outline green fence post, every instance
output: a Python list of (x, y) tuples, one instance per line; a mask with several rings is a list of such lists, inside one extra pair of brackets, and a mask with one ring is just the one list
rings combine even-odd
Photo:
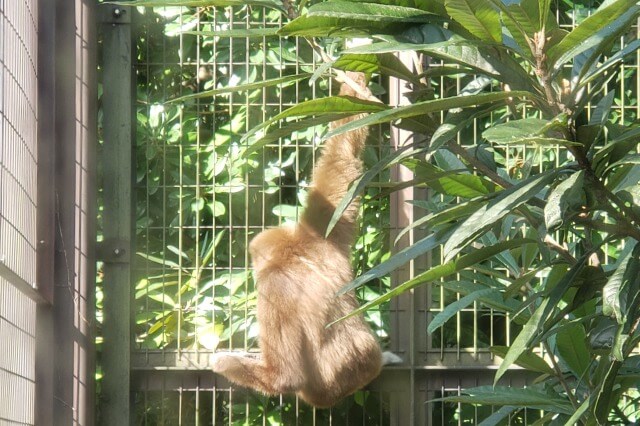
[(102, 160), (103, 168), (103, 206), (104, 240), (100, 248), (100, 257), (104, 261), (103, 342), (102, 360), (103, 372), (101, 399), (101, 423), (108, 426), (132, 424), (130, 380), (130, 373), (132, 342), (132, 287), (131, 264), (133, 257), (133, 194), (132, 187), (134, 180), (133, 155), (134, 137), (133, 82), (131, 20), (131, 9), (122, 6), (104, 5), (101, 11), (103, 42), (103, 111), (104, 145)]

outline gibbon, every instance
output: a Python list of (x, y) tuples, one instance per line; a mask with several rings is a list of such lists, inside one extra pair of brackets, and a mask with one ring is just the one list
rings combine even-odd
[[(353, 292), (337, 297), (337, 291), (353, 279), (351, 253), (359, 207), (357, 201), (350, 204), (329, 236), (325, 239), (325, 231), (337, 205), (346, 193), (350, 183), (360, 176), (362, 169), (360, 157), (369, 131), (365, 127), (328, 139), (315, 168), (305, 210), (298, 224), (263, 231), (252, 240), (249, 248), (258, 288), (257, 314), (261, 355), (228, 352), (215, 354), (211, 359), (213, 370), (236, 384), (270, 395), (293, 393), (313, 407), (329, 407), (371, 382), (379, 374), (383, 363), (399, 362), (400, 358), (390, 353), (382, 354), (378, 342), (361, 316), (355, 316), (326, 328), (326, 325), (356, 309), (357, 301)], [(363, 74), (349, 72), (348, 76), (368, 92)], [(358, 96), (354, 90), (343, 82), (339, 95)], [(335, 128), (363, 116), (359, 115), (333, 122), (331, 127)]]

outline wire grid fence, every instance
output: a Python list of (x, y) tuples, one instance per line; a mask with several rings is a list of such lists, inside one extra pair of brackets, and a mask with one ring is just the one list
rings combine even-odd
[[(413, 365), (389, 369), (378, 383), (331, 410), (313, 410), (291, 397), (268, 398), (234, 388), (206, 372), (209, 356), (215, 350), (256, 350), (255, 290), (249, 268), (248, 243), (259, 231), (297, 217), (322, 129), (304, 130), (268, 145), (246, 162), (241, 135), (267, 117), (330, 89), (322, 79), (311, 84), (293, 82), (265, 89), (209, 95), (173, 103), (166, 101), (210, 89), (313, 72), (319, 64), (305, 41), (250, 34), (250, 30), (280, 27), (279, 13), (242, 7), (202, 10), (194, 15), (176, 7), (143, 12), (136, 21), (138, 97), (136, 225), (138, 259), (135, 273), (136, 295), (136, 349), (133, 357), (137, 424), (403, 424), (402, 399), (410, 399), (418, 408), (420, 424), (476, 424), (492, 413), (492, 408), (428, 401), (458, 393), (468, 387), (492, 383), (496, 360), (487, 349), (493, 345), (509, 345), (519, 329), (510, 319), (477, 302), (462, 310), (435, 333), (428, 335), (425, 324), (461, 295), (440, 286), (416, 290), (409, 305), (387, 306), (366, 315), (383, 342), (409, 360), (408, 329), (414, 327)], [(364, 269), (381, 260), (374, 253), (391, 251), (389, 240), (400, 225), (391, 221), (392, 209), (401, 208), (385, 197), (376, 198), (390, 177), (386, 175), (366, 191), (363, 208), (377, 211), (375, 223), (364, 223), (356, 247), (358, 268)], [(608, 89), (622, 94), (613, 106), (622, 123), (632, 123), (638, 116), (637, 94), (640, 83), (637, 61), (622, 65), (622, 80), (611, 82)], [(511, 146), (503, 150), (510, 173), (517, 174), (536, 156), (559, 165), (566, 157), (566, 151), (555, 148), (535, 149)], [(385, 130), (380, 129), (365, 156), (365, 162), (374, 162), (389, 150)], [(456, 95), (465, 84), (462, 77), (457, 81), (441, 79), (431, 81), (441, 96)], [(543, 416), (539, 410), (524, 410), (503, 420), (508, 424), (529, 424)], [(458, 136), (463, 145), (475, 146), (486, 123), (479, 121)], [(364, 301), (392, 285), (389, 280), (380, 280), (358, 294)], [(568, 30), (593, 7), (592, 3), (574, 7), (571, 21), (559, 23)], [(428, 261), (414, 264), (409, 274), (417, 274), (442, 260), (437, 250)], [(408, 377), (404, 387), (386, 386), (386, 376)], [(514, 385), (526, 385), (528, 377), (516, 371), (509, 377)], [(621, 46), (637, 37), (637, 26), (620, 39)], [(213, 31), (236, 31), (237, 37), (213, 37)], [(411, 318), (409, 325), (400, 318)]]
[[(193, 382), (187, 371), (207, 369), (209, 356), (215, 350), (257, 350), (255, 313), (256, 293), (249, 267), (248, 244), (252, 237), (264, 229), (297, 219), (315, 158), (321, 129), (300, 132), (289, 139), (276, 140), (245, 160), (241, 135), (270, 116), (302, 101), (330, 91), (329, 83), (319, 80), (313, 85), (296, 83), (296, 76), (313, 72), (318, 65), (310, 47), (302, 40), (273, 37), (216, 37), (187, 33), (280, 28), (281, 16), (273, 11), (239, 7), (203, 10), (195, 17), (176, 7), (140, 13), (137, 20), (138, 142), (137, 226), (136, 308), (136, 350), (133, 361), (140, 374), (135, 412), (142, 424), (252, 424), (280, 419), (286, 424), (388, 424), (383, 392), (361, 392), (337, 409), (316, 411), (290, 397), (262, 398), (199, 374)], [(370, 200), (364, 208), (377, 212), (356, 244), (362, 250), (357, 262), (363, 270), (380, 260), (366, 256), (377, 248), (380, 257), (387, 249), (386, 239), (377, 237), (388, 232), (388, 200)], [(170, 103), (166, 102), (182, 95), (203, 92), (207, 89), (291, 77), (293, 82), (265, 90), (249, 90)], [(368, 318), (383, 341), (389, 336), (384, 327), (388, 311), (369, 312)], [(379, 134), (367, 151), (368, 162), (375, 163), (385, 152)], [(158, 368), (187, 370), (175, 380), (153, 379)], [(390, 285), (385, 279), (363, 290), (362, 298), (371, 297)], [(381, 189), (373, 187), (365, 198), (373, 198)]]
[(37, 0), (8, 1), (2, 0), (0, 4), (0, 241), (0, 424), (34, 424), (35, 370), (35, 325), (36, 303), (17, 289), (22, 286), (33, 286), (35, 281), (36, 227), (36, 181), (37, 159), (36, 142), (37, 68)]

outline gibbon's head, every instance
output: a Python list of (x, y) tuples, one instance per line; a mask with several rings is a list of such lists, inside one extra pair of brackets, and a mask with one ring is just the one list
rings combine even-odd
[(258, 272), (269, 264), (278, 263), (282, 262), (292, 251), (294, 227), (280, 227), (263, 231), (253, 238), (249, 246), (249, 250), (251, 257), (253, 269)]

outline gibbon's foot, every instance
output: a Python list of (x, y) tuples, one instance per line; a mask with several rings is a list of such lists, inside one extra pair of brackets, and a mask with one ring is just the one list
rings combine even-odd
[(403, 362), (403, 359), (397, 355), (391, 352), (387, 351), (386, 351), (382, 353), (382, 365), (388, 365), (399, 364)]
[(210, 356), (210, 366), (214, 372), (223, 372), (228, 370), (233, 367), (237, 366), (240, 362), (239, 359), (242, 358), (259, 359), (259, 354), (242, 351), (223, 351), (221, 352), (216, 352)]

